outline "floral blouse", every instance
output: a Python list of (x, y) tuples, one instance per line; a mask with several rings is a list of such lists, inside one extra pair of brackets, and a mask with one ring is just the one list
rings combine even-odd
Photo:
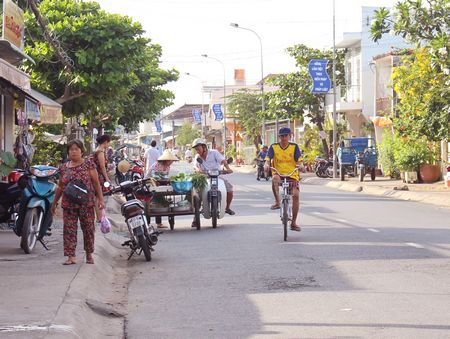
[[(94, 198), (95, 200), (95, 191), (90, 174), (90, 170), (95, 170), (95, 164), (90, 161), (85, 161), (81, 164), (77, 166), (73, 167), (69, 167), (70, 160), (64, 164), (60, 165), (58, 170), (60, 174), (60, 181), (63, 190), (68, 183), (73, 180), (81, 181), (87, 186), (88, 192), (88, 198), (83, 206), (84, 207), (90, 207), (95, 205)], [(71, 202), (66, 198), (63, 192), (61, 207), (64, 208), (78, 208), (81, 206)]]

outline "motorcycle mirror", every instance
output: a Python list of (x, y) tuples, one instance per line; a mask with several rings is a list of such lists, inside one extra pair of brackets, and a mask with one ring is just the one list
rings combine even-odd
[(104, 187), (106, 188), (110, 188), (111, 186), (112, 185), (108, 182), (106, 180), (103, 184)]
[(203, 163), (203, 159), (202, 159), (199, 157), (197, 157), (196, 160), (199, 164), (202, 164)]
[(231, 164), (233, 161), (233, 157), (229, 157), (227, 160), (227, 164)]

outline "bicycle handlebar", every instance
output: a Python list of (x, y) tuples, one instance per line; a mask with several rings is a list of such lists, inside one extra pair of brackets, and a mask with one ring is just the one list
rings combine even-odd
[(296, 166), (293, 171), (291, 173), (287, 174), (281, 174), (276, 168), (272, 167), (269, 167), (273, 170), (281, 177), (290, 177), (293, 173), (294, 175), (294, 172), (299, 170), (298, 166), (297, 168)]

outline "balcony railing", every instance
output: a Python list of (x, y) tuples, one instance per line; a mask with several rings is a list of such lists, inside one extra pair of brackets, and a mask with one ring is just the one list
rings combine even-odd
[(340, 96), (340, 101), (343, 102), (361, 102), (361, 88), (359, 85), (343, 86), (342, 85), (338, 87), (338, 91), (337, 92)]

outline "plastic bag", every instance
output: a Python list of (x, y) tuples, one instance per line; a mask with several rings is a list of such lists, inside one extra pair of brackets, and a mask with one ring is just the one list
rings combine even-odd
[(110, 222), (107, 217), (106, 214), (105, 209), (102, 209), (102, 216), (100, 222), (100, 228), (101, 232), (105, 234), (110, 232), (111, 230), (111, 226)]

